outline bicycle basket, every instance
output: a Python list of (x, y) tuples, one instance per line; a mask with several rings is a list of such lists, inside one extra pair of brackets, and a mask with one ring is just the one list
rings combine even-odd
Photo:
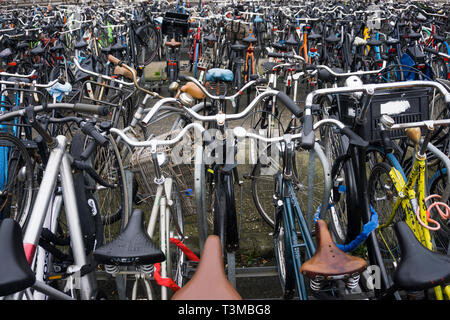
[[(186, 134), (184, 138), (177, 144), (173, 146), (164, 146), (158, 147), (157, 151), (166, 153), (168, 157), (168, 163), (160, 171), (165, 178), (171, 176), (178, 183), (184, 216), (189, 216), (195, 214), (195, 199), (193, 190), (194, 178), (194, 162), (193, 141), (194, 143), (193, 132)], [(147, 201), (156, 194), (156, 184), (154, 183), (155, 173), (155, 169), (153, 164), (152, 155), (150, 148), (136, 148), (130, 159), (131, 169), (136, 179), (139, 190), (143, 196), (144, 200)], [(156, 137), (159, 140), (169, 139), (175, 137), (181, 130), (181, 128), (170, 133), (166, 133)]]
[[(379, 122), (382, 114), (386, 114), (392, 117), (397, 124), (429, 120), (429, 101), (430, 89), (426, 88), (418, 88), (413, 90), (409, 89), (391, 90), (380, 91), (375, 94), (370, 104), (362, 134), (363, 138), (371, 142), (381, 141)], [(339, 95), (340, 107), (341, 121), (347, 125), (353, 125), (358, 107), (358, 105), (353, 98), (348, 95)], [(397, 139), (406, 137), (404, 130), (394, 130), (389, 132), (390, 139)]]
[(207, 82), (206, 81), (205, 86), (207, 90), (210, 94), (219, 96), (223, 95), (227, 95), (228, 89), (228, 84), (225, 82)]
[(234, 41), (235, 38), (240, 41), (248, 35), (250, 34), (250, 26), (241, 22), (237, 21), (233, 21), (232, 23), (228, 23), (226, 26), (226, 35), (228, 39), (232, 39)]
[(182, 35), (182, 37), (187, 37), (189, 29), (189, 22), (188, 24), (189, 15), (173, 12), (166, 12), (163, 18), (162, 27), (162, 34), (172, 36), (172, 34)]

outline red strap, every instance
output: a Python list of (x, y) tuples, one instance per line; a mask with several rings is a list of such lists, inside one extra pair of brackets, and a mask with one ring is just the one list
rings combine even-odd
[(178, 247), (184, 252), (186, 256), (189, 260), (197, 262), (201, 260), (188, 248), (179, 240), (174, 238), (170, 238), (170, 243), (174, 244)]
[[(170, 288), (174, 291), (176, 291), (180, 289), (180, 287), (176, 284), (174, 280), (170, 278), (165, 278), (161, 277), (160, 272), (161, 268), (160, 263), (155, 263), (157, 264), (154, 264), (155, 269), (154, 274), (154, 278), (158, 285), (163, 286)], [(170, 243), (174, 244), (183, 251), (188, 259), (192, 261), (200, 261), (200, 259), (188, 248), (179, 240), (174, 238), (170, 238)]]
[(160, 275), (160, 270), (161, 268), (160, 263), (155, 263), (157, 264), (154, 264), (155, 269), (154, 274), (154, 278), (158, 285), (163, 286), (170, 288), (174, 291), (176, 291), (180, 289), (180, 287), (170, 278), (162, 278)]

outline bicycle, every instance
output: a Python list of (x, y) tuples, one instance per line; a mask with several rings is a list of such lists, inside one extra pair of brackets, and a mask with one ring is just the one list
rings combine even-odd
[[(88, 247), (92, 244), (86, 244), (79, 215), (79, 209), (71, 169), (71, 161), (65, 147), (68, 139), (64, 136), (52, 137), (33, 119), (32, 115), (43, 110), (62, 109), (98, 114), (104, 114), (107, 110), (102, 106), (98, 106), (82, 104), (50, 104), (45, 107), (38, 106), (11, 112), (0, 117), (0, 121), (6, 121), (27, 114), (31, 125), (43, 138), (51, 150), (47, 166), (28, 221), (23, 230), (23, 239), (20, 230), (20, 225), (12, 219), (4, 219), (1, 225), (3, 238), (2, 250), (9, 259), (1, 266), (8, 272), (2, 272), (2, 291), (1, 296), (14, 295), (13, 299), (20, 299), (25, 295), (27, 299), (33, 299), (32, 289), (58, 299), (72, 299), (77, 296), (74, 289), (74, 273), (78, 275), (79, 292), (81, 299), (95, 299), (97, 292), (96, 283)], [(65, 214), (68, 224), (68, 231), (70, 235), (73, 258), (73, 263), (56, 278), (65, 280), (71, 289), (68, 294), (54, 288), (40, 279), (31, 268), (31, 266), (39, 267), (33, 264), (38, 254), (38, 244), (47, 218), (54, 191), (59, 172), (61, 176), (62, 196), (65, 206)], [(87, 133), (101, 145), (105, 145), (108, 141), (93, 125), (80, 119), (78, 123), (84, 128)], [(56, 212), (55, 220), (60, 212)], [(51, 282), (51, 277), (45, 280)]]

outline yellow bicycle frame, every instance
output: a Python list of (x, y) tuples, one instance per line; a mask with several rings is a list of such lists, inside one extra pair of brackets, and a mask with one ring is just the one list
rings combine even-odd
[[(363, 33), (363, 39), (367, 41), (370, 37), (370, 29), (367, 27), (365, 27)], [(370, 46), (368, 45), (366, 45), (365, 54), (365, 56), (367, 56), (370, 50)]]
[[(433, 250), (433, 245), (431, 239), (431, 235), (428, 229), (421, 226), (417, 220), (414, 208), (412, 204), (416, 199), (416, 192), (414, 191), (414, 187), (417, 181), (418, 191), (418, 204), (420, 212), (420, 216), (422, 221), (427, 224), (425, 197), (425, 165), (426, 157), (421, 157), (416, 153), (416, 159), (406, 184), (401, 173), (393, 167), (392, 168), (389, 174), (397, 191), (398, 197), (394, 205), (391, 215), (386, 223), (378, 227), (379, 230), (385, 228), (391, 224), (395, 216), (400, 205), (401, 205), (406, 215), (405, 220), (419, 241), (430, 250)], [(436, 286), (434, 290), (437, 300), (444, 300), (441, 286)], [(446, 286), (444, 290), (447, 299), (450, 300), (450, 286)]]

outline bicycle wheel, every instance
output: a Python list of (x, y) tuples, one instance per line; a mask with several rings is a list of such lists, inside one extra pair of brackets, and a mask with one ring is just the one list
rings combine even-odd
[[(439, 223), (441, 227), (440, 229), (433, 233), (434, 238), (436, 245), (437, 251), (447, 255), (450, 251), (450, 222), (442, 219), (441, 215), (437, 211), (436, 209), (431, 209), (430, 213), (430, 217)], [(448, 188), (449, 183), (446, 169), (441, 169), (430, 179), (429, 190), (429, 195), (442, 195), (447, 187)], [(450, 204), (450, 199), (446, 201), (449, 206)]]
[[(172, 194), (171, 194), (173, 203), (170, 209), (171, 215), (169, 221), (169, 237), (180, 241), (184, 243), (184, 219), (183, 215), (182, 202), (179, 189), (177, 182), (173, 179), (172, 188)], [(171, 242), (168, 246), (170, 253), (167, 266), (168, 270), (168, 275), (174, 280), (177, 285), (181, 287), (185, 284), (186, 278), (185, 266), (186, 262), (186, 256), (180, 248)]]
[(151, 24), (146, 25), (138, 28), (136, 35), (136, 61), (138, 66), (145, 66), (151, 63), (157, 54), (161, 42), (160, 35), (158, 31), (155, 26)]
[[(311, 160), (309, 151), (297, 148), (292, 160), (293, 168), (292, 183), (301, 207), (307, 217), (309, 227), (313, 226), (313, 219), (312, 215), (322, 202), (324, 189), (325, 188), (323, 168), (318, 156)], [(272, 156), (268, 157), (264, 157), (264, 161), (259, 160), (254, 167), (251, 175), (252, 181), (252, 195), (256, 208), (264, 220), (272, 227), (274, 226), (273, 207), (273, 200), (272, 195), (274, 194), (273, 183), (273, 177), (283, 171), (283, 166), (281, 161), (281, 157)], [(271, 147), (276, 148), (281, 151), (285, 145), (277, 144)]]
[(16, 137), (8, 133), (1, 132), (0, 135), (0, 165), (3, 169), (0, 172), (0, 220), (7, 218), (11, 218), (15, 220), (20, 224), (23, 229), (26, 224), (27, 220), (32, 207), (34, 184), (33, 171), (33, 165), (29, 154), (24, 144)]
[[(295, 273), (294, 264), (289, 238), (287, 235), (290, 232), (285, 229), (286, 222), (284, 220), (285, 218), (281, 211), (276, 216), (276, 222), (274, 225), (274, 229), (273, 238), (279, 278), (282, 289), (284, 299), (290, 299), (293, 297), (295, 288)], [(272, 180), (273, 188), (278, 191), (278, 175)]]
[[(105, 226), (114, 224), (116, 222), (121, 221), (121, 225), (120, 230), (123, 230), (128, 221), (129, 213), (127, 185), (126, 182), (124, 168), (119, 149), (116, 142), (112, 136), (108, 136), (110, 143), (105, 147), (98, 147), (93, 158), (93, 167), (101, 179), (108, 185), (97, 185), (97, 190), (99, 205), (99, 209), (102, 217), (102, 221)], [(110, 228), (105, 228), (105, 237), (112, 239), (117, 231)]]
[[(357, 203), (357, 199), (356, 180), (351, 161), (346, 155), (346, 151), (348, 147), (348, 139), (340, 134), (334, 126), (325, 126), (321, 131), (321, 138), (323, 145), (324, 151), (332, 166), (331, 170), (333, 185), (330, 197), (331, 208), (328, 212), (328, 220), (334, 240), (341, 244), (350, 242), (360, 233), (360, 218), (358, 214)], [(333, 115), (332, 118), (337, 118)]]
[[(398, 198), (398, 195), (394, 183), (389, 175), (392, 167), (384, 161), (377, 164), (373, 167), (369, 177), (368, 186), (368, 193), (370, 197), (370, 203), (378, 214), (380, 226), (387, 223), (392, 213), (394, 205)], [(384, 265), (388, 274), (391, 278), (400, 260), (401, 256), (400, 250), (397, 238), (394, 230), (394, 226), (396, 222), (403, 220), (404, 216), (403, 208), (400, 206), (394, 217), (388, 226), (381, 229), (376, 229), (376, 235)]]

